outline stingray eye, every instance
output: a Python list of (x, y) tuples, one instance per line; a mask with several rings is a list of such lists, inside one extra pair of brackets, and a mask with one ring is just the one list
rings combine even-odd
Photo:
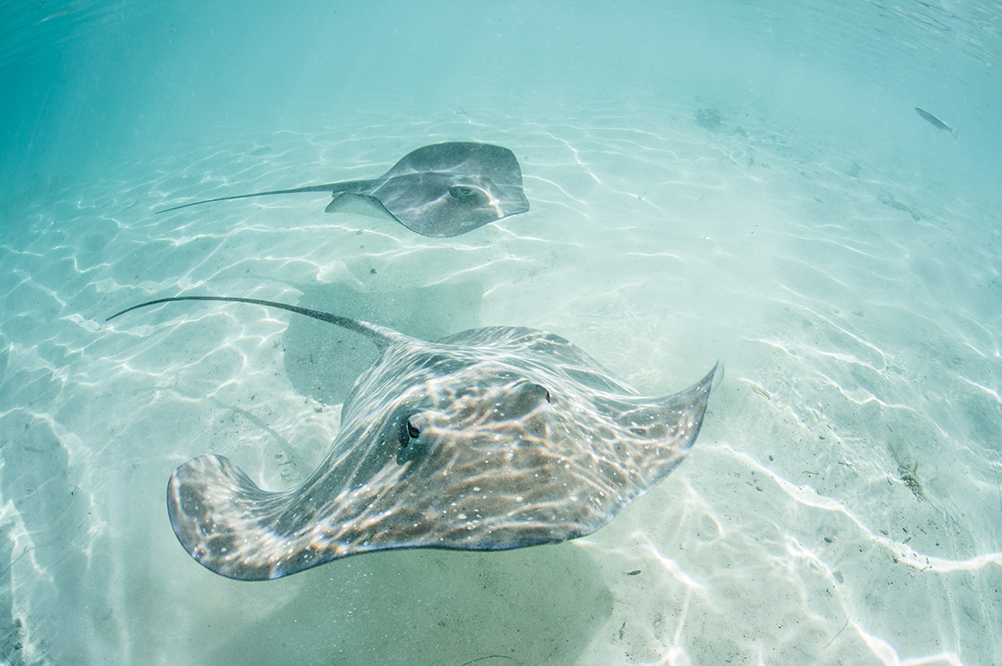
[(401, 430), (400, 437), (400, 447), (405, 450), (412, 440), (416, 440), (421, 434), (421, 429), (414, 426), (411, 422), (411, 418), (409, 417), (404, 420), (404, 426)]
[(426, 442), (417, 441), (421, 433), (420, 428), (411, 423), (411, 419), (418, 414), (413, 414), (402, 421), (399, 436), (400, 447), (397, 451), (396, 458), (397, 463), (402, 465), (420, 459), (426, 450)]
[(403, 421), (400, 436), (400, 442), (401, 448), (406, 448), (410, 443), (410, 441), (418, 438), (420, 434), (420, 429), (414, 426), (410, 421), (410, 417), (409, 417)]
[(476, 193), (472, 187), (459, 185), (448, 188), (451, 196), (457, 199), (465, 199), (472, 196)]
[(544, 397), (547, 403), (552, 403), (551, 393), (544, 387), (540, 385), (536, 384), (530, 384), (532, 394), (538, 399)]

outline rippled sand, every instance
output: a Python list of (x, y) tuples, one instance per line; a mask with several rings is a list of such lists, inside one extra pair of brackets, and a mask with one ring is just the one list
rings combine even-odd
[[(999, 433), (999, 237), (986, 207), (912, 177), (903, 167), (862, 163), (857, 156), (748, 118), (698, 123), (697, 109), (633, 106), (520, 120), (473, 108), (357, 118), (338, 127), (230, 137), (226, 143), (125, 165), (101, 181), (52, 183), (11, 212), (2, 245), (0, 519), (4, 532), (3, 661), (69, 663), (81, 653), (95, 663), (474, 663), (988, 663), (1002, 651), (1002, 501)], [(212, 574), (190, 559), (170, 531), (163, 494), (173, 467), (203, 452), (226, 454), (266, 488), (289, 488), (315, 469), (336, 431), (343, 392), (373, 353), (345, 331), (254, 306), (180, 303), (104, 322), (106, 316), (143, 300), (183, 293), (269, 298), (365, 319), (429, 339), (485, 324), (531, 326), (563, 335), (648, 395), (688, 387), (720, 358), (727, 368), (691, 457), (662, 484), (593, 536), (560, 545), (500, 553), (401, 551), (358, 556), (265, 584), (238, 583)], [(196, 199), (379, 175), (410, 149), (444, 140), (481, 140), (511, 147), (521, 163), (531, 210), (454, 239), (426, 239), (387, 219), (324, 212), (325, 194), (230, 201), (155, 216), (158, 209)]]

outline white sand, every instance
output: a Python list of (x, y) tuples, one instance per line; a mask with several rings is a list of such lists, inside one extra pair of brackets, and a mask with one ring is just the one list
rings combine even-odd
[[(645, 663), (986, 664), (1002, 653), (1002, 464), (999, 453), (999, 232), (988, 207), (893, 162), (868, 163), (866, 149), (848, 151), (722, 108), (723, 125), (714, 132), (695, 125), (696, 105), (660, 103), (571, 114), (525, 112), (518, 120), (483, 109), (422, 109), (342, 120), (346, 128), (238, 135), (196, 151), (128, 164), (99, 182), (66, 182), (23, 203), (2, 243), (0, 520), (5, 531), (10, 623), (4, 660), (21, 663), (245, 664), (250, 663), (571, 664)], [(177, 543), (167, 519), (164, 490), (173, 467), (207, 451), (227, 455), (266, 488), (288, 488), (312, 471), (337, 431), (339, 408), (289, 377), (312, 377), (299, 364), (322, 325), (291, 340), (295, 316), (250, 306), (187, 303), (133, 313), (109, 324), (103, 318), (141, 300), (180, 293), (249, 296), (296, 303), (302, 295), (372, 312), (404, 290), (416, 301), (397, 325), (411, 333), (467, 325), (521, 325), (562, 334), (647, 394), (663, 394), (689, 386), (721, 358), (727, 366), (694, 451), (675, 473), (594, 535), (575, 542), (503, 553), (399, 551), (353, 557), (277, 581), (249, 584), (224, 579), (198, 566)], [(421, 238), (393, 222), (352, 215), (324, 215), (324, 194), (221, 203), (159, 216), (152, 211), (180, 200), (377, 175), (413, 147), (453, 138), (509, 145), (521, 161), (531, 211), (452, 240)], [(912, 128), (944, 151), (953, 139)]]

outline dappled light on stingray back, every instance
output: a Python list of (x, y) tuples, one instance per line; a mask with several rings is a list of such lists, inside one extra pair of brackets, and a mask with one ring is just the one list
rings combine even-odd
[(118, 312), (109, 321), (140, 308), (179, 301), (218, 301), (263, 306), (295, 312), (362, 334), (382, 350), (377, 362), (359, 377), (342, 408), (342, 427), (324, 462), (300, 487), (286, 492), (263, 490), (224, 456), (204, 455), (176, 468), (168, 484), (168, 509), (174, 530), (185, 549), (202, 565), (227, 577), (246, 580), (277, 578), (353, 554), (389, 549), (425, 547), (466, 550), (503, 550), (559, 542), (590, 534), (610, 521), (621, 509), (659, 483), (688, 453), (700, 430), (716, 368), (690, 389), (662, 398), (646, 398), (561, 337), (527, 328), (501, 327), (468, 330), (428, 343), (377, 325), (286, 304), (246, 298), (185, 296), (153, 300)]

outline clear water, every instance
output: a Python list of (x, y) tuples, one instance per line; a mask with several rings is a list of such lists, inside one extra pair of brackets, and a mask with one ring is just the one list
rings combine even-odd
[[(10, 664), (613, 664), (992, 664), (1002, 652), (1002, 277), (1001, 5), (995, 2), (714, 2), (704, 2), (148, 3), (6, 3), (0, 10), (3, 152), (0, 173), (0, 662)], [(163, 492), (173, 467), (202, 452), (224, 453), (267, 488), (288, 488), (314, 469), (337, 430), (342, 364), (326, 350), (331, 330), (259, 308), (184, 304), (105, 324), (105, 316), (144, 299), (182, 293), (250, 296), (304, 303), (430, 337), (482, 325), (527, 325), (564, 335), (649, 395), (672, 392), (700, 378), (719, 357), (728, 365), (695, 449), (675, 473), (600, 531), (578, 542), (500, 553), (401, 551), (358, 556), (265, 584), (236, 583), (202, 569), (178, 546), (167, 519)], [(236, 202), (154, 216), (168, 202), (380, 174), (408, 150), (442, 140), (480, 140), (511, 147), (522, 164), (531, 211), (450, 240), (424, 239), (387, 220), (325, 213), (323, 195)], [(921, 106), (960, 130), (955, 137), (916, 114)]]

